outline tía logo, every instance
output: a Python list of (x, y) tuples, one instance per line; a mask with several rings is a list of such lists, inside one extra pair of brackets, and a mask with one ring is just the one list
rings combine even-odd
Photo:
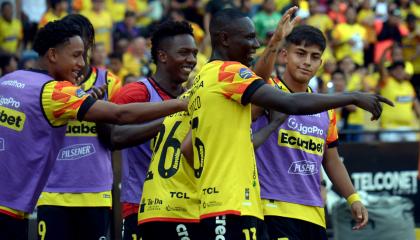
[(0, 138), (0, 151), (4, 151), (5, 149), (5, 142), (3, 138)]
[(253, 74), (248, 68), (242, 68), (239, 70), (239, 74), (241, 78), (246, 79), (250, 78), (254, 75)]
[(94, 147), (93, 144), (89, 143), (87, 144), (77, 144), (66, 147), (60, 150), (58, 156), (57, 155), (57, 160), (74, 160), (82, 158), (93, 154), (96, 152)]
[(301, 161), (296, 161), (292, 163), (288, 170), (288, 173), (291, 174), (308, 175), (312, 175), (318, 173), (318, 170), (316, 162), (309, 161), (305, 160)]

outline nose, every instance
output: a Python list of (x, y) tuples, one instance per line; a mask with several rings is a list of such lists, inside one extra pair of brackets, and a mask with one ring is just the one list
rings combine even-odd
[(77, 64), (78, 67), (83, 68), (85, 65), (86, 64), (83, 56), (81, 56), (78, 60), (76, 64)]
[(311, 65), (311, 55), (309, 54), (307, 54), (305, 58), (302, 60), (304, 60), (303, 63), (304, 65), (309, 66)]
[(260, 46), (260, 44), (258, 40), (256, 39), (258, 38), (254, 38), (253, 43), (253, 47), (254, 49), (258, 49)]

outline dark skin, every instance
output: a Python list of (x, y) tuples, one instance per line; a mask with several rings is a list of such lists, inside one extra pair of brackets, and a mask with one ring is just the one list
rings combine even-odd
[[(86, 113), (83, 120), (94, 122), (105, 122), (119, 124), (141, 123), (163, 117), (173, 113), (187, 109), (187, 103), (179, 100), (173, 100), (162, 103), (136, 103), (122, 106), (99, 100), (92, 105)], [(55, 79), (60, 80), (66, 80), (76, 84), (79, 73), (85, 65), (83, 57), (84, 49), (84, 45), (80, 36), (74, 36), (64, 43), (52, 48), (48, 49), (46, 53), (36, 62), (36, 69), (45, 70)]]
[[(153, 78), (161, 88), (172, 96), (177, 97), (184, 92), (182, 85), (187, 80), (190, 73), (196, 64), (196, 56), (198, 52), (193, 37), (187, 33), (170, 38), (164, 39), (161, 43), (161, 47), (157, 54), (157, 69)], [(164, 119), (159, 119), (148, 123), (139, 125), (113, 126), (112, 129), (105, 129), (100, 126), (99, 136), (112, 150), (125, 148), (139, 145), (152, 138), (157, 134)]]

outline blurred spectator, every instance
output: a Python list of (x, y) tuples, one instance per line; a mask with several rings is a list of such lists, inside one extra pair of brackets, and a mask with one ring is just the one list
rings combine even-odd
[(27, 50), (22, 52), (20, 62), (19, 61), (18, 68), (21, 69), (31, 69), (35, 67), (35, 63), (38, 58), (38, 54), (35, 51), (31, 50)]
[(105, 54), (110, 53), (112, 48), (112, 32), (113, 22), (110, 13), (105, 10), (104, 0), (92, 0), (92, 8), (89, 10), (85, 10), (80, 13), (85, 16), (89, 19), (93, 26), (95, 30), (95, 42), (99, 44), (103, 44), (105, 47)]
[(313, 26), (321, 30), (329, 41), (331, 39), (330, 34), (334, 26), (334, 23), (330, 18), (325, 12), (322, 12), (322, 8), (323, 7), (319, 6), (318, 1), (312, 0), (310, 1), (309, 2), (309, 7), (310, 17), (305, 21), (307, 25)]
[(42, 17), (38, 25), (38, 29), (44, 26), (49, 22), (60, 19), (66, 16), (68, 8), (68, 4), (67, 0), (51, 0), (50, 3), (50, 7), (47, 11)]
[(46, 1), (32, 0), (22, 0), (21, 6), (22, 8), (21, 16), (23, 27), (23, 49), (30, 48), (35, 35), (38, 28), (38, 24), (47, 9)]
[[(337, 70), (331, 73), (331, 80), (327, 85), (328, 93), (332, 94), (333, 93), (341, 93), (345, 91), (346, 91), (346, 80), (345, 76), (343, 72), (339, 70)], [(343, 129), (345, 124), (346, 116), (343, 117), (343, 108), (337, 108), (336, 110), (335, 108), (337, 120), (337, 127), (339, 130)]]
[(209, 25), (211, 18), (212, 14), (213, 15), (220, 10), (227, 8), (235, 8), (237, 7), (235, 4), (233, 0), (209, 0), (205, 8), (204, 24), (204, 28), (207, 34), (209, 33)]
[(140, 79), (132, 74), (129, 74), (127, 75), (123, 78), (123, 85), (124, 85), (131, 83), (136, 82)]
[[(392, 65), (387, 68), (385, 66), (385, 56), (386, 52), (384, 52), (381, 57), (380, 64), (380, 80), (378, 85), (379, 93), (383, 96), (394, 102), (395, 106), (393, 107), (383, 106), (383, 112), (380, 121), (382, 129), (387, 130), (404, 131), (416, 129), (419, 127), (415, 125), (415, 113), (419, 118), (420, 114), (420, 107), (419, 102), (416, 97), (414, 89), (408, 79), (406, 79), (407, 75), (404, 70), (404, 62), (398, 61), (393, 62)], [(389, 141), (393, 142), (398, 141), (417, 141), (417, 134), (414, 132), (386, 132), (380, 134), (381, 141)], [(389, 47), (387, 51), (392, 50)]]
[(122, 38), (129, 40), (129, 41), (137, 37), (142, 35), (142, 30), (138, 27), (136, 25), (136, 13), (132, 11), (126, 11), (125, 14), (124, 19), (122, 22), (118, 22), (115, 26), (113, 33), (113, 40), (115, 44), (117, 42)]
[(333, 0), (330, 6), (330, 8), (328, 12), (328, 16), (337, 24), (344, 23), (346, 22), (346, 17), (344, 13), (346, 12), (347, 5), (339, 0)]
[(185, 17), (187, 21), (194, 22), (200, 25), (204, 24), (203, 23), (203, 17), (199, 12), (199, 8), (198, 10), (200, 0), (174, 0), (170, 1), (170, 9), (173, 10), (181, 11)]
[(403, 78), (406, 79), (410, 80), (414, 72), (414, 69), (413, 64), (409, 61), (404, 60), (403, 51), (402, 47), (397, 44), (392, 45), (394, 46), (389, 47), (386, 51), (390, 51), (391, 53), (390, 55), (391, 57), (390, 61), (385, 61), (385, 67), (388, 67), (392, 65), (392, 63), (397, 62), (403, 62), (405, 67), (404, 69), (406, 76)]
[(153, 67), (150, 53), (147, 48), (146, 44), (146, 40), (142, 37), (137, 37), (131, 42), (127, 52), (123, 56), (123, 64), (130, 74), (132, 74), (137, 77), (143, 76), (148, 77), (152, 75)]
[[(205, 36), (205, 32), (204, 31), (197, 23), (188, 21), (190, 24), (193, 30), (194, 38), (196, 42), (197, 45), (201, 44)], [(172, 10), (169, 14), (170, 19), (174, 21), (187, 21), (185, 18), (184, 14), (182, 11), (176, 10)]]
[[(379, 62), (381, 55), (384, 51), (387, 48), (395, 43), (401, 44), (402, 40), (402, 37), (408, 34), (408, 30), (406, 28), (401, 22), (401, 13), (399, 9), (394, 9), (389, 11), (388, 19), (384, 22), (377, 20), (375, 22), (375, 30), (377, 34), (377, 42), (375, 46), (375, 57), (374, 61), (377, 63)], [(390, 57), (388, 54), (387, 58), (389, 59)]]
[(23, 38), (23, 34), (22, 25), (21, 21), (13, 17), (13, 7), (10, 1), (2, 2), (1, 7), (0, 30), (0, 51), (4, 51), (4, 52), (12, 54), (20, 54), (20, 50), (21, 42)]
[(347, 22), (338, 24), (334, 29), (332, 33), (332, 36), (336, 59), (339, 61), (343, 59), (346, 56), (350, 56), (355, 63), (359, 65), (363, 65), (363, 53), (364, 55), (363, 49), (367, 38), (366, 31), (363, 26), (362, 26), (356, 22), (356, 12), (354, 8), (347, 8), (346, 14)]
[(264, 0), (262, 6), (261, 11), (257, 12), (253, 19), (253, 21), (255, 25), (255, 29), (257, 36), (257, 37), (262, 44), (265, 40), (268, 32), (273, 32), (276, 28), (280, 19), (281, 19), (281, 14), (275, 11), (275, 7), (274, 0)]
[(109, 62), (108, 67), (119, 79), (123, 80), (129, 73), (124, 67), (123, 64), (123, 58), (121, 53), (111, 53), (108, 57)]
[(92, 50), (91, 61), (91, 66), (100, 68), (104, 68), (106, 67), (107, 55), (106, 53), (104, 44), (100, 43), (95, 43), (95, 44)]
[(405, 60), (410, 61), (413, 65), (413, 75), (411, 79), (412, 84), (415, 89), (417, 94), (416, 94), (419, 99), (420, 95), (420, 29), (420, 25), (416, 24), (418, 19), (413, 15), (409, 14), (406, 20), (409, 33), (402, 41), (403, 45), (403, 55)]
[(8, 54), (2, 54), (4, 55), (0, 55), (0, 67), (2, 76), (17, 70), (18, 68), (18, 59), (16, 56)]
[(86, 11), (91, 9), (92, 8), (92, 4), (91, 0), (72, 0), (72, 9), (77, 13), (81, 12), (82, 11)]
[(372, 9), (370, 4), (370, 0), (363, 0), (361, 7), (357, 15), (357, 22), (364, 27), (366, 34), (366, 44), (364, 48), (364, 65), (367, 66), (372, 63), (373, 63), (374, 55), (374, 47), (377, 40), (377, 38), (375, 28), (375, 13)]

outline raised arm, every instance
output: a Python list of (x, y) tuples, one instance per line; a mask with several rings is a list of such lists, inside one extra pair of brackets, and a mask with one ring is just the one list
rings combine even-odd
[(389, 100), (379, 95), (359, 92), (355, 92), (338, 94), (327, 94), (299, 93), (288, 94), (278, 90), (273, 87), (267, 85), (263, 85), (255, 91), (250, 100), (252, 104), (292, 115), (300, 115), (313, 114), (332, 109), (352, 104), (372, 113), (372, 120), (376, 120), (380, 117), (382, 110), (381, 102), (393, 106), (393, 103)]

